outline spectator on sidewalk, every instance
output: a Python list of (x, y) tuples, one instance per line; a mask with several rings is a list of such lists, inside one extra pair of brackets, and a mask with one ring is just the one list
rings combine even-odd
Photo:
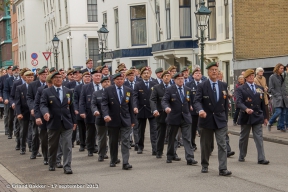
[(288, 107), (288, 99), (285, 94), (285, 88), (284, 79), (282, 75), (284, 68), (283, 64), (279, 63), (274, 67), (273, 73), (274, 72), (269, 78), (269, 92), (271, 93), (272, 97), (272, 102), (274, 109), (274, 113), (270, 119), (267, 125), (268, 132), (269, 131), (271, 131), (271, 127), (275, 122), (277, 117), (279, 117), (278, 122), (277, 129), (282, 131), (282, 133), (286, 131), (284, 123), (284, 115), (285, 113), (284, 108)]
[(269, 114), (268, 105), (269, 101), (268, 96), (268, 87), (266, 82), (266, 78), (263, 76), (264, 70), (262, 67), (258, 67), (256, 70), (256, 75), (254, 79), (254, 82), (255, 84), (260, 86), (263, 87), (264, 91), (264, 97), (265, 107), (265, 111), (267, 115), (267, 116), (269, 120)]
[(237, 126), (237, 122), (240, 110), (240, 109), (241, 108), (237, 107), (236, 100), (237, 98), (236, 97), (238, 88), (245, 83), (245, 80), (243, 75), (240, 75), (238, 78), (238, 82), (235, 87), (234, 96), (235, 108), (236, 108), (233, 118), (233, 126)]

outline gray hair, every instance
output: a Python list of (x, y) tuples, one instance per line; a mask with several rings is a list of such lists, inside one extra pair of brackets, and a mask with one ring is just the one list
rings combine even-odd
[(259, 67), (257, 68), (255, 73), (256, 73), (257, 76), (258, 72), (263, 71), (264, 73), (264, 69), (261, 67)]

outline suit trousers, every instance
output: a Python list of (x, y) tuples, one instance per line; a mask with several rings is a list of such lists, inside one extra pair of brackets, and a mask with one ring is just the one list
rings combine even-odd
[(33, 123), (31, 122), (34, 122), (30, 120), (29, 125), (27, 138), (27, 142), (30, 149), (31, 148), (32, 151), (32, 144), (33, 130)]
[(8, 112), (8, 133), (11, 137), (13, 135), (13, 131), (14, 119), (15, 115), (14, 114), (14, 109), (11, 108), (13, 107), (9, 107)]
[(123, 164), (127, 164), (129, 162), (129, 158), (130, 154), (129, 155), (130, 137), (130, 131), (131, 127), (108, 127), (109, 143), (110, 153), (111, 159), (111, 163), (115, 163), (117, 161), (118, 157), (118, 144), (119, 132), (121, 135), (121, 151), (123, 160)]
[(211, 151), (211, 142), (215, 141), (214, 140), (214, 132), (215, 134), (215, 135), (218, 147), (218, 156), (219, 166), (219, 170), (226, 170), (227, 168), (227, 156), (226, 143), (227, 127), (226, 127), (219, 129), (211, 129), (201, 128), (200, 126), (201, 135), (200, 139), (201, 153), (201, 163), (202, 167), (208, 167), (209, 165), (209, 159)]
[(57, 165), (59, 162), (61, 165), (63, 153), (62, 146), (62, 136), (60, 135), (58, 147), (57, 152), (56, 161)]
[(198, 125), (198, 121), (199, 117), (198, 115), (192, 115), (192, 124), (191, 135), (191, 139), (192, 147), (195, 148), (197, 146), (195, 141), (196, 137), (196, 133)]
[[(148, 118), (150, 126), (150, 139), (152, 147), (152, 152), (156, 152), (157, 135), (156, 124), (156, 120), (153, 116), (153, 118)], [(139, 138), (138, 147), (143, 150), (144, 148), (144, 141), (146, 125), (147, 119), (145, 118), (138, 118), (139, 136)]]
[(239, 158), (245, 158), (247, 154), (247, 150), (250, 132), (252, 128), (252, 130), (254, 141), (256, 145), (258, 156), (258, 161), (266, 160), (265, 159), (264, 149), (263, 142), (263, 135), (262, 126), (261, 124), (258, 124), (254, 125), (241, 125), (241, 129), (239, 141), (239, 149), (240, 151)]
[[(132, 136), (133, 134), (134, 139), (134, 143), (137, 144), (138, 144), (139, 140), (139, 130), (137, 118), (135, 118), (135, 124), (133, 128), (131, 130), (130, 135)], [(130, 141), (133, 141), (131, 138)]]
[(95, 137), (96, 133), (96, 128), (94, 123), (86, 123), (86, 143), (87, 149), (88, 151), (93, 153), (95, 149), (95, 145), (96, 141)]
[(71, 168), (72, 152), (72, 144), (71, 142), (73, 129), (65, 129), (63, 123), (62, 124), (60, 128), (56, 130), (48, 129), (48, 147), (49, 165), (51, 166), (55, 166), (57, 153), (58, 149), (59, 142), (60, 136), (62, 137), (62, 141), (63, 159), (63, 167), (64, 169), (69, 168)]
[(77, 124), (79, 131), (80, 146), (84, 148), (86, 146), (85, 142), (86, 138), (86, 128), (85, 121), (83, 120), (77, 120)]
[(167, 158), (169, 160), (173, 160), (175, 153), (175, 139), (178, 132), (178, 129), (181, 128), (183, 143), (185, 151), (185, 159), (188, 161), (194, 159), (194, 154), (191, 143), (191, 124), (186, 123), (184, 119), (182, 117), (181, 122), (181, 124), (179, 125), (170, 125), (170, 128), (168, 138)]
[(32, 154), (37, 155), (37, 154), (39, 150), (40, 141), (39, 140), (39, 133), (38, 126), (35, 121), (34, 119), (32, 122), (31, 120), (33, 130), (32, 131), (32, 146), (31, 144), (32, 150)]
[(3, 115), (4, 119), (4, 121), (5, 133), (6, 131), (9, 135), (9, 128), (8, 124), (9, 120), (9, 116), (8, 113), (9, 115), (8, 111), (9, 113), (9, 108), (8, 104), (4, 104), (4, 117)]
[(26, 141), (28, 133), (29, 124), (29, 120), (21, 119), (20, 121), (19, 119), (20, 125), (20, 149), (24, 151), (26, 151)]
[(104, 126), (96, 125), (98, 141), (98, 152), (99, 156), (105, 157), (103, 156), (106, 155), (107, 139), (107, 132), (108, 130), (106, 126)]
[(14, 134), (16, 138), (17, 144), (19, 142), (20, 144), (20, 124), (18, 119), (15, 115), (14, 117), (14, 120), (13, 125), (14, 129), (13, 127), (14, 131)]
[(41, 149), (44, 160), (47, 161), (48, 159), (48, 134), (47, 129), (42, 129), (38, 128), (40, 129), (39, 132), (39, 136), (41, 144)]
[(164, 148), (164, 144), (166, 132), (167, 125), (168, 124), (164, 123), (157, 122), (157, 144), (156, 149), (157, 151), (157, 155), (162, 155), (163, 153)]

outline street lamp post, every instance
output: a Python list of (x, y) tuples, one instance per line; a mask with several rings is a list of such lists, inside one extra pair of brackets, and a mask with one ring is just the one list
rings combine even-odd
[(59, 41), (60, 41), (57, 36), (56, 33), (53, 39), (52, 38), (52, 43), (54, 48), (54, 52), (55, 60), (56, 70), (58, 70), (58, 54), (57, 50), (59, 45)]
[(202, 75), (204, 71), (204, 44), (205, 46), (204, 39), (204, 33), (205, 29), (207, 29), (209, 17), (210, 17), (211, 11), (206, 7), (205, 6), (205, 2), (202, 0), (200, 4), (200, 7), (195, 14), (198, 26), (201, 32), (201, 39), (200, 37), (201, 43), (200, 42), (201, 50), (201, 71)]
[(102, 48), (101, 51), (101, 64), (103, 67), (104, 63), (104, 57), (103, 59), (104, 55), (104, 53), (103, 49), (104, 51), (103, 45), (107, 38), (109, 31), (106, 29), (104, 24), (102, 24), (102, 27), (97, 31), (99, 40), (101, 41)]

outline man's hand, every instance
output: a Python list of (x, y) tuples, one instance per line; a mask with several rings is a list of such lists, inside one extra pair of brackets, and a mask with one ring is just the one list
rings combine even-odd
[(191, 105), (190, 107), (190, 111), (193, 111), (193, 107)]
[(100, 115), (99, 111), (95, 111), (94, 114), (94, 116), (100, 116)]
[(156, 111), (158, 110), (154, 111), (153, 116), (154, 116), (156, 117), (160, 115), (158, 111)]
[(3, 102), (3, 98), (1, 96), (0, 98), (0, 102)]
[(84, 119), (86, 118), (86, 114), (80, 114), (80, 117)]
[(104, 119), (105, 122), (110, 122), (111, 121), (111, 117), (110, 116), (106, 116)]
[(5, 99), (4, 104), (8, 104), (9, 100), (7, 99)]
[(44, 115), (44, 119), (47, 121), (51, 120), (50, 119), (50, 115), (51, 114), (47, 113)]
[(76, 130), (77, 126), (77, 124), (74, 124), (73, 126), (73, 130)]
[(137, 114), (138, 114), (138, 108), (134, 108), (134, 113)]
[(15, 109), (15, 103), (12, 104), (12, 109)]
[(165, 111), (168, 115), (171, 111), (171, 108), (167, 107), (165, 110)]
[(136, 124), (131, 124), (131, 127), (134, 127), (135, 125)]
[(76, 116), (77, 115), (79, 114), (79, 111), (77, 110), (74, 111)]
[(204, 118), (206, 118), (207, 115), (205, 111), (203, 110), (202, 109), (199, 113), (199, 117)]
[(268, 123), (268, 119), (264, 119), (264, 124), (266, 127)]
[(39, 126), (43, 124), (41, 118), (37, 118), (36, 120), (36, 124)]
[(252, 109), (246, 108), (246, 110), (245, 110), (247, 114), (252, 114), (254, 111)]
[(21, 114), (20, 114), (16, 117), (20, 120), (23, 119), (23, 115)]
[(34, 116), (34, 109), (31, 110), (31, 115)]

